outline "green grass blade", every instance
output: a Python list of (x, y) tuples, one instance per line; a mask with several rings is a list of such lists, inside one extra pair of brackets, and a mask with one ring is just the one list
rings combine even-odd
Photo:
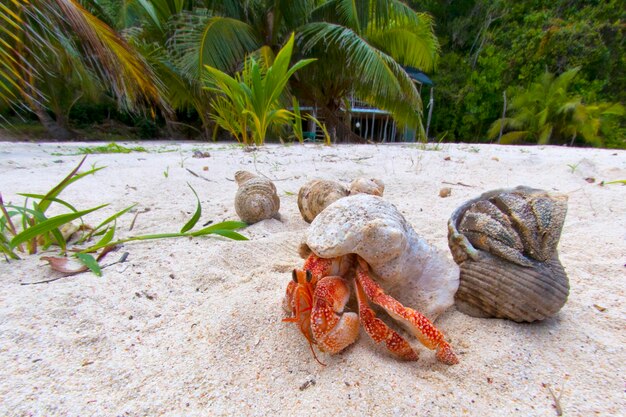
[(189, 183), (187, 184), (194, 194), (196, 198), (197, 202), (197, 207), (195, 212), (192, 217), (182, 228), (180, 232), (184, 233), (192, 229), (196, 224), (200, 218), (201, 214), (201, 204), (198, 196), (196, 192), (192, 186)]
[(215, 234), (223, 236), (233, 240), (244, 241), (249, 240), (248, 238), (236, 232), (229, 230), (216, 230), (211, 232), (211, 234)]
[(82, 165), (87, 156), (86, 155), (72, 171), (68, 176), (67, 176), (58, 184), (46, 194), (39, 204), (39, 208), (43, 213), (47, 210), (52, 202), (52, 199), (56, 198), (63, 190), (73, 183), (85, 177), (105, 168), (106, 167), (93, 168), (81, 174), (77, 174), (78, 170)]
[(73, 213), (64, 214), (49, 218), (42, 222), (27, 228), (13, 238), (10, 243), (11, 247), (15, 247), (22, 243), (30, 240), (58, 228), (64, 224), (104, 207), (108, 204), (104, 204), (93, 208)]
[(103, 247), (109, 244), (112, 240), (115, 234), (115, 225), (110, 228), (107, 231), (102, 238), (98, 241), (97, 246)]
[[(59, 246), (61, 250), (62, 254), (66, 252), (66, 241), (59, 229), (60, 228), (55, 228), (50, 231), (56, 242)], [(46, 246), (45, 244), (45, 248), (49, 247), (52, 242), (50, 241)]]
[(84, 156), (75, 168), (60, 182), (48, 192), (41, 202), (41, 210), (45, 212), (45, 211), (49, 206), (51, 202), (49, 199), (52, 198), (56, 198), (61, 191), (69, 185), (69, 182), (72, 178), (78, 171), (84, 162), (87, 156)]
[(20, 259), (18, 255), (13, 251), (11, 249), (9, 245), (9, 242), (4, 234), (0, 234), (0, 251), (8, 257), (16, 260)]
[(18, 193), (18, 195), (42, 200), (43, 201), (44, 199), (49, 200), (49, 201), (58, 203), (70, 209), (71, 211), (75, 212), (79, 211), (76, 208), (69, 203), (63, 200), (56, 198), (52, 198), (45, 196), (47, 195), (40, 194), (22, 193)]
[(77, 253), (76, 256), (78, 260), (86, 266), (96, 275), (101, 277), (102, 276), (102, 272), (100, 267), (98, 263), (95, 258), (91, 255), (84, 253)]
[(90, 236), (94, 234), (109, 223), (115, 220), (135, 207), (138, 204), (134, 204), (118, 212), (101, 222), (98, 226), (93, 229), (92, 233), (90, 233)]
[(224, 222), (218, 223), (199, 230), (194, 232), (190, 233), (191, 236), (200, 236), (208, 234), (215, 233), (215, 231), (231, 231), (242, 228), (248, 226), (247, 223), (236, 221), (226, 221)]
[(30, 209), (26, 207), (17, 206), (11, 205), (6, 205), (5, 207), (11, 208), (16, 210), (18, 213), (22, 215), (22, 217), (28, 217), (24, 215), (27, 213), (30, 214), (34, 216), (39, 220), (44, 221), (42, 220), (46, 220), (46, 218), (44, 214), (37, 210)]
[(9, 220), (16, 215), (19, 214), (17, 211), (5, 211), (6, 215), (3, 214), (0, 218), (0, 232), (2, 232), (6, 229), (7, 229), (12, 232), (12, 230), (9, 223)]

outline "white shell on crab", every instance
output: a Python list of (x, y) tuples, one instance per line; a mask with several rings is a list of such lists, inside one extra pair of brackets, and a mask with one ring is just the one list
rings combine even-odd
[(340, 199), (329, 206), (314, 219), (306, 233), (305, 244), (317, 255), (324, 258), (336, 257), (351, 254), (357, 254), (369, 264), (376, 279), (386, 291), (404, 304), (414, 308), (433, 320), (454, 302), (454, 295), (459, 285), (459, 268), (445, 253), (433, 247), (420, 237), (393, 204), (376, 196), (365, 194), (359, 194)]
[(235, 175), (235, 179), (239, 187), (235, 197), (235, 209), (241, 220), (249, 224), (257, 223), (262, 220), (273, 218), (277, 215), (280, 207), (280, 200), (277, 194), (274, 184), (269, 180), (246, 171), (238, 171)]
[(348, 195), (349, 191), (345, 186), (338, 182), (330, 180), (315, 179), (308, 182), (300, 188), (298, 195), (298, 206), (302, 216), (305, 221), (310, 223), (315, 217), (329, 205), (339, 199)]
[(350, 185), (350, 195), (361, 194), (367, 194), (374, 195), (382, 197), (384, 192), (384, 184), (381, 180), (373, 178), (360, 177), (352, 181)]

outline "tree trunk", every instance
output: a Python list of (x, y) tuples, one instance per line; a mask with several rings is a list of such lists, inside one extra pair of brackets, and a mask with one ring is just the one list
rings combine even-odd
[(350, 143), (354, 142), (359, 143), (366, 143), (366, 140), (355, 133), (351, 130), (350, 126), (346, 125), (336, 113), (326, 107), (322, 107), (320, 110), (320, 114), (325, 120), (328, 130), (334, 137), (330, 138), (336, 143), (340, 143), (345, 142)]
[(41, 123), (50, 135), (52, 140), (58, 140), (62, 141), (75, 139), (77, 136), (76, 132), (72, 131), (67, 125), (67, 120), (60, 115), (58, 120), (56, 121), (49, 115), (44, 107), (32, 101), (28, 104), (30, 104), (31, 109), (35, 114)]
[(505, 118), (506, 116), (507, 104), (506, 89), (503, 93), (503, 110), (501, 122), (500, 130), (497, 143), (500, 144), (502, 135), (503, 135), (504, 123)]

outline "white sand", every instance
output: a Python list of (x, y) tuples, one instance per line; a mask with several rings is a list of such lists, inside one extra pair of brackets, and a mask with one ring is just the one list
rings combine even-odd
[[(128, 262), (105, 269), (103, 278), (87, 272), (41, 285), (19, 285), (56, 276), (36, 255), (8, 263), (0, 260), (0, 415), (83, 416), (197, 415), (434, 416), (557, 416), (551, 386), (566, 416), (626, 415), (626, 296), (626, 188), (620, 185), (598, 186), (599, 181), (626, 179), (626, 151), (481, 145), (444, 145), (435, 150), (406, 145), (370, 146), (267, 146), (253, 153), (229, 144), (179, 143), (146, 143), (151, 152), (90, 156), (86, 163), (109, 167), (71, 186), (60, 196), (82, 210), (108, 201), (112, 205), (87, 218), (92, 225), (132, 203), (150, 211), (139, 215), (132, 234), (178, 231), (192, 213), (196, 204), (187, 182), (198, 191), (203, 207), (202, 222), (237, 219), (233, 204), (236, 186), (232, 180), (235, 170), (246, 169), (274, 178), (281, 198), (281, 220), (267, 220), (243, 230), (251, 241), (237, 242), (214, 237), (131, 243), (106, 258), (110, 263), (129, 251)], [(328, 366), (322, 367), (313, 358), (306, 341), (294, 325), (282, 322), (281, 301), (292, 269), (301, 263), (296, 250), (307, 224), (300, 218), (296, 202), (299, 186), (316, 177), (347, 181), (362, 175), (377, 177), (386, 183), (385, 197), (400, 209), (421, 236), (447, 252), (446, 223), (451, 212), (463, 202), (487, 190), (523, 184), (568, 194), (569, 209), (559, 248), (571, 285), (570, 299), (557, 316), (533, 325), (500, 320), (471, 318), (452, 308), (436, 321), (459, 355), (461, 363), (452, 367), (437, 363), (432, 352), (422, 349), (418, 363), (399, 362), (375, 346), (363, 332), (357, 343), (338, 356), (318, 355)], [(69, 156), (80, 144), (44, 144), (0, 143), (0, 190), (6, 202), (23, 202), (16, 192), (44, 193), (71, 170), (81, 156)], [(118, 223), (120, 236), (129, 235), (130, 213)], [(211, 152), (207, 159), (191, 158), (194, 149)], [(441, 187), (452, 187), (451, 197), (438, 197)], [(191, 176), (187, 168), (211, 181)]]

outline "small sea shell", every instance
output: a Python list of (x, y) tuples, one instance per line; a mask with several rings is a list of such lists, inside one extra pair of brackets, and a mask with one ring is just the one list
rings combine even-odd
[(350, 195), (361, 194), (368, 194), (382, 197), (384, 192), (384, 183), (378, 179), (361, 177), (352, 181), (350, 185)]
[(335, 201), (349, 194), (349, 190), (343, 185), (335, 181), (318, 179), (310, 181), (300, 188), (298, 195), (298, 206), (304, 220), (309, 223), (323, 210), (329, 205)]
[(505, 318), (520, 322), (530, 322), (547, 318), (557, 313), (566, 302), (569, 292), (569, 282), (558, 256), (557, 247), (567, 209), (567, 196), (521, 186), (516, 188), (491, 191), (465, 203), (453, 213), (448, 224), (448, 241), (454, 258), (460, 267), (460, 284), (455, 300), (458, 310), (473, 316)]
[(238, 171), (235, 175), (235, 179), (239, 187), (235, 197), (235, 208), (238, 215), (244, 222), (251, 224), (277, 216), (280, 206), (280, 201), (273, 183), (267, 179), (246, 171)]
[[(376, 280), (392, 295), (404, 304), (415, 308), (432, 319), (454, 303), (454, 295), (458, 287), (458, 268), (444, 253), (429, 245), (424, 239), (420, 238), (411, 226), (393, 204), (379, 197), (365, 194), (358, 194), (340, 199), (330, 205), (314, 219), (306, 233), (305, 243), (307, 247), (320, 257), (329, 258), (352, 254), (357, 254), (367, 262), (374, 273)], [(304, 249), (300, 254), (307, 254)]]

